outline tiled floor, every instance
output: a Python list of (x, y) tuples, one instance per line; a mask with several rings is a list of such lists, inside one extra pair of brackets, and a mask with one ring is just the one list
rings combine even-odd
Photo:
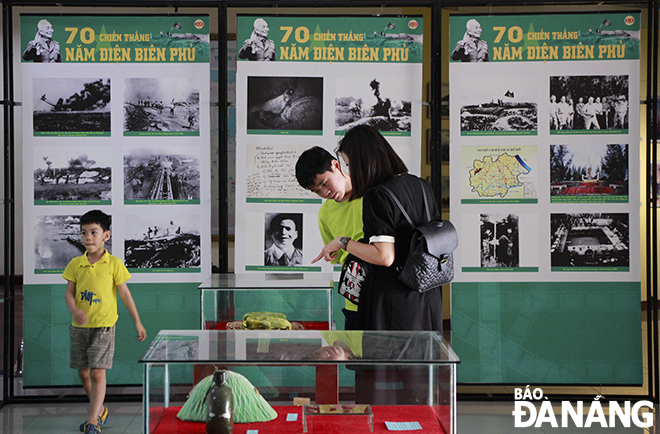
[[(647, 430), (635, 427), (628, 428), (621, 426), (610, 428), (605, 428), (598, 425), (588, 428), (578, 428), (574, 426), (563, 428), (552, 428), (546, 423), (540, 428), (515, 428), (511, 413), (513, 406), (508, 402), (458, 402), (457, 433), (462, 434), (543, 434), (552, 433), (571, 434), (652, 434), (657, 432), (653, 429)], [(32, 434), (77, 433), (79, 424), (85, 419), (86, 406), (82, 404), (55, 404), (37, 405), (16, 404), (7, 406), (0, 410), (0, 433), (5, 434)], [(107, 403), (111, 418), (108, 424), (102, 428), (104, 434), (140, 434), (142, 425), (142, 403)]]
[[(45, 434), (78, 433), (79, 425), (87, 419), (87, 406), (83, 404), (11, 404), (0, 410), (0, 432), (4, 434)], [(104, 433), (117, 434), (140, 434), (142, 430), (142, 403), (106, 403), (110, 413), (110, 420), (103, 430)]]

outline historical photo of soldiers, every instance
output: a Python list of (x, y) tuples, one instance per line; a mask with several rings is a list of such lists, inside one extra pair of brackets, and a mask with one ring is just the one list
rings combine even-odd
[(163, 212), (146, 212), (133, 215), (127, 215), (125, 219), (125, 238), (124, 242), (125, 256), (125, 265), (129, 268), (196, 268), (201, 266), (201, 240), (199, 226), (199, 217), (194, 214), (179, 214)]
[(110, 103), (111, 87), (109, 78), (33, 78), (33, 132), (111, 132), (111, 107)]
[(248, 77), (247, 126), (248, 131), (253, 130), (299, 130), (322, 131), (323, 125), (323, 77), (257, 77)]
[(351, 77), (338, 80), (337, 93), (335, 100), (335, 130), (346, 131), (358, 125), (369, 125), (383, 132), (387, 131), (398, 132), (411, 132), (411, 126), (412, 106), (410, 96), (407, 92), (409, 88), (401, 85), (401, 81), (387, 77), (370, 78), (366, 77)]
[(630, 230), (629, 215), (624, 213), (581, 213), (577, 214), (551, 214), (551, 267), (577, 267), (581, 266), (596, 267), (626, 267), (630, 266), (629, 252)]
[(34, 147), (34, 201), (111, 201), (112, 197), (111, 184), (111, 149), (104, 147), (88, 147), (83, 148), (47, 147)]
[(519, 217), (512, 214), (505, 215), (485, 214), (480, 214), (481, 267), (496, 268), (518, 267), (520, 263), (519, 252)]
[(607, 76), (562, 76), (550, 77), (549, 114), (549, 122), (550, 130), (609, 130), (628, 129), (629, 121), (629, 75), (609, 75)]
[(200, 132), (200, 100), (199, 85), (197, 81), (188, 77), (180, 77), (178, 78), (130, 78), (125, 80), (124, 103), (124, 131), (129, 132)]
[(551, 196), (606, 196), (629, 195), (629, 171), (628, 144), (580, 145), (562, 145), (550, 145)]
[(302, 265), (303, 261), (303, 251), (302, 253), (303, 215), (300, 213), (265, 213), (264, 266), (291, 266)]
[[(87, 251), (81, 241), (80, 230), (80, 215), (43, 215), (35, 217), (34, 234), (34, 251), (35, 269), (46, 270), (63, 270), (72, 258), (83, 254)], [(112, 237), (104, 243), (107, 251), (112, 253)]]
[(200, 199), (200, 165), (199, 156), (194, 154), (195, 147), (181, 149), (153, 148), (138, 148), (128, 150), (124, 157), (124, 200), (153, 201), (188, 201)]

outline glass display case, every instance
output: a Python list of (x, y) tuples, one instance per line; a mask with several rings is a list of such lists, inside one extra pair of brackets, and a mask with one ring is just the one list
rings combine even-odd
[(298, 273), (290, 274), (214, 274), (200, 285), (201, 330), (223, 330), (240, 328), (244, 313), (265, 311), (284, 314), (294, 329), (319, 330), (328, 330), (332, 328), (332, 294), (334, 283), (331, 274)]
[[(457, 356), (439, 333), (427, 331), (406, 332), (382, 331), (258, 331), (238, 330), (234, 331), (204, 330), (197, 331), (163, 330), (154, 339), (140, 361), (144, 369), (144, 433), (155, 434), (170, 432), (205, 433), (204, 422), (185, 422), (176, 418), (179, 411), (193, 388), (193, 368), (208, 367), (207, 374), (211, 375), (215, 369), (226, 369), (244, 376), (258, 392), (278, 415), (273, 420), (235, 424), (233, 433), (286, 433), (386, 432), (392, 424), (421, 430), (425, 433), (455, 433), (456, 373)], [(340, 384), (339, 378), (342, 371), (351, 373), (349, 384)], [(369, 408), (356, 416), (356, 408)], [(344, 412), (353, 417), (343, 417)], [(293, 405), (301, 402), (308, 405)]]

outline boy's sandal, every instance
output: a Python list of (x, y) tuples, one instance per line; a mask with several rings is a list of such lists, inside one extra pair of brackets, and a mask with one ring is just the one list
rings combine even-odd
[[(109, 421), (109, 412), (108, 408), (104, 406), (103, 416), (98, 417), (98, 424), (99, 426), (107, 424)], [(79, 427), (80, 432), (84, 432), (85, 430), (85, 426), (88, 422), (83, 422)]]
[(98, 419), (98, 424), (101, 425), (105, 425), (108, 421), (109, 423), (109, 412), (108, 408), (104, 406), (103, 413)]
[(101, 429), (99, 425), (86, 423), (85, 426), (84, 434), (99, 434), (101, 433)]

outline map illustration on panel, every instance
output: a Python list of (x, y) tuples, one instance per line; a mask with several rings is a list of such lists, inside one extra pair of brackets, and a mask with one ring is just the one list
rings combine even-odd
[(504, 202), (521, 203), (537, 203), (537, 188), (535, 166), (536, 168), (536, 146), (501, 147), (495, 146), (488, 147), (474, 146), (466, 146), (461, 149), (463, 164), (466, 174), (462, 188), (462, 203), (500, 203)]

